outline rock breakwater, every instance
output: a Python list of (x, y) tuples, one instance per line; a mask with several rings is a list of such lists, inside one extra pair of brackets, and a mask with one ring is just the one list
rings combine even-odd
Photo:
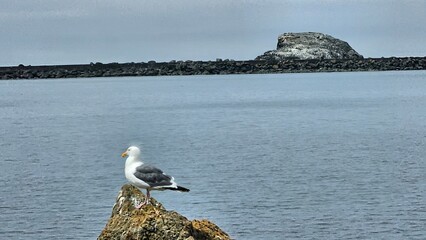
[(389, 58), (340, 59), (315, 59), (301, 60), (291, 59), (275, 61), (269, 60), (257, 60), (239, 61), (229, 60), (203, 61), (183, 61), (136, 63), (125, 63), (121, 64), (115, 63), (106, 64), (68, 65), (42, 66), (30, 66), (0, 67), (0, 79), (43, 79), (66, 78), (110, 77), (127, 76), (156, 76), (179, 75), (207, 75), (230, 74), (249, 74), (282, 73), (319, 72), (365, 71), (415, 70), (426, 70), (426, 57), (391, 57)]

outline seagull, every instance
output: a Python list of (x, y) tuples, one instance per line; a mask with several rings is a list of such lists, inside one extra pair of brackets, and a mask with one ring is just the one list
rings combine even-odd
[(125, 175), (128, 181), (135, 186), (139, 188), (146, 189), (147, 193), (144, 201), (135, 207), (139, 209), (143, 206), (147, 205), (150, 201), (150, 190), (172, 190), (184, 192), (189, 192), (190, 190), (182, 186), (178, 186), (173, 177), (165, 174), (163, 171), (153, 166), (149, 165), (143, 163), (140, 158), (141, 152), (139, 148), (135, 146), (130, 146), (126, 151), (121, 154), (121, 157), (127, 157), (125, 165)]

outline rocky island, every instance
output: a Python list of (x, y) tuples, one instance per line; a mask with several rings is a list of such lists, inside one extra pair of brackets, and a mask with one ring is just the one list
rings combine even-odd
[(179, 75), (205, 75), (228, 74), (253, 74), (276, 73), (323, 72), (360, 71), (418, 70), (426, 70), (426, 57), (409, 57), (365, 58), (356, 51), (346, 42), (322, 33), (307, 32), (305, 33), (286, 33), (279, 36), (276, 50), (268, 51), (252, 60), (242, 60), (216, 59), (216, 61), (183, 61), (157, 62), (153, 61), (136, 63), (94, 63), (78, 65), (26, 66), (22, 65), (11, 67), (0, 67), (0, 79), (38, 79), (106, 77), (131, 76), (156, 76)]
[(278, 37), (277, 49), (265, 52), (263, 55), (257, 57), (256, 60), (276, 61), (280, 61), (292, 59), (306, 60), (307, 59), (361, 59), (364, 57), (358, 53), (346, 42), (323, 33), (307, 32), (303, 32), (301, 33), (284, 33)]
[(226, 240), (230, 239), (229, 235), (223, 231), (218, 226), (207, 220), (190, 220), (176, 212), (172, 211), (168, 211), (158, 202), (151, 197), (151, 204), (137, 210), (134, 206), (141, 202), (145, 199), (145, 195), (138, 189), (130, 184), (126, 184), (121, 189), (112, 210), (112, 214), (108, 222), (98, 238), (99, 240), (130, 239), (138, 240), (141, 239), (159, 239), (194, 240)]

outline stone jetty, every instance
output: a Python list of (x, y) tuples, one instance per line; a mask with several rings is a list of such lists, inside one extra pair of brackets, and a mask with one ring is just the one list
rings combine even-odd
[(0, 80), (15, 79), (44, 79), (67, 78), (111, 77), (132, 76), (158, 76), (181, 75), (208, 75), (231, 74), (250, 74), (283, 73), (322, 72), (376, 71), (421, 70), (426, 70), (426, 56), (412, 57), (399, 57), (365, 58), (356, 51), (346, 42), (326, 34), (310, 32), (302, 33), (285, 33), (279, 36), (276, 50), (268, 51), (252, 60), (241, 60), (217, 59), (213, 61), (182, 61), (158, 62), (154, 61), (134, 63), (95, 63), (74, 65), (27, 66), (23, 65), (6, 67), (0, 67)]
[(126, 63), (120, 64), (116, 63), (102, 64), (101, 63), (82, 65), (31, 66), (4, 67), (0, 67), (0, 79), (44, 79), (67, 78), (111, 77), (132, 76), (159, 76), (182, 75), (208, 75), (231, 74), (254, 74), (277, 73), (327, 72), (375, 71), (421, 70), (426, 70), (426, 57), (390, 57), (388, 58), (341, 59), (309, 59), (305, 60), (289, 59), (276, 61), (258, 60), (237, 61), (231, 60), (201, 61), (182, 61), (139, 63)]

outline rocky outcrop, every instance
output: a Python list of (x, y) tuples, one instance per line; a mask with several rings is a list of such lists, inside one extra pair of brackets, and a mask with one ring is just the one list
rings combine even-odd
[(281, 60), (296, 59), (360, 59), (364, 57), (359, 54), (346, 42), (335, 38), (327, 34), (311, 32), (304, 32), (300, 33), (284, 33), (278, 37), (277, 49), (265, 52), (263, 55), (257, 57), (256, 60), (279, 61)]
[(107, 224), (98, 238), (99, 240), (103, 239), (107, 240), (114, 239), (124, 239), (128, 240), (133, 239), (154, 239), (199, 240), (221, 240), (230, 239), (230, 237), (216, 225), (207, 220), (190, 220), (176, 212), (172, 211), (168, 211), (158, 202), (151, 197), (151, 205), (148, 205), (138, 210), (134, 206), (145, 200), (145, 195), (134, 186), (127, 184), (121, 188), (119, 193), (110, 218)]

